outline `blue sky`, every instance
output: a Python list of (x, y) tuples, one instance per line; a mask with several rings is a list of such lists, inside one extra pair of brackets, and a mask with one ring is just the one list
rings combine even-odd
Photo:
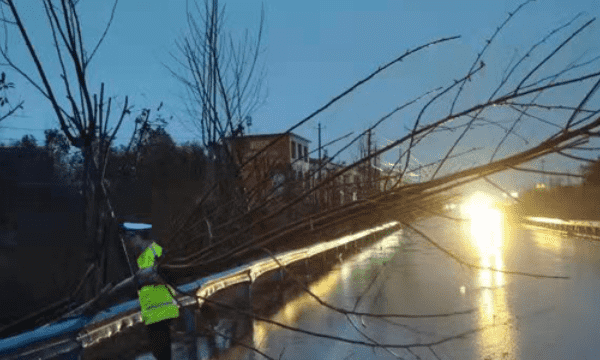
[[(261, 3), (265, 6), (264, 62), (267, 73), (265, 85), (268, 92), (265, 104), (253, 114), (254, 123), (250, 133), (271, 133), (285, 130), (355, 82), (408, 49), (441, 37), (461, 35), (461, 39), (428, 49), (393, 67), (298, 130), (298, 134), (311, 140), (314, 147), (317, 142), (317, 122), (323, 125), (322, 141), (327, 142), (351, 131), (360, 132), (397, 106), (436, 87), (450, 84), (452, 80), (464, 76), (485, 41), (521, 1), (489, 1), (311, 0), (299, 1), (277, 0), (222, 0), (227, 10), (227, 28), (237, 34), (248, 27), (254, 34), (259, 21)], [(119, 104), (127, 94), (137, 110), (143, 107), (155, 108), (164, 101), (163, 116), (174, 117), (167, 129), (179, 143), (197, 138), (198, 131), (189, 123), (182, 101), (183, 89), (162, 64), (175, 65), (168, 52), (176, 53), (174, 42), (185, 30), (185, 1), (120, 0), (112, 27), (91, 67), (89, 79), (93, 89), (99, 89), (101, 80), (105, 82), (107, 94), (116, 96)], [(486, 67), (464, 93), (459, 108), (487, 98), (515, 54), (522, 55), (539, 39), (580, 12), (585, 12), (576, 23), (540, 50), (539, 55), (545, 55), (572, 30), (600, 13), (598, 0), (564, 1), (539, 0), (526, 6), (500, 35), (485, 57)], [(19, 115), (0, 124), (0, 141), (19, 138), (28, 132), (42, 140), (44, 129), (58, 125), (49, 104), (16, 74), (6, 70), (16, 87), (11, 100), (23, 99), (25, 108)], [(43, 56), (50, 72), (56, 65), (45, 18), (36, 0), (22, 0), (17, 3), (37, 49)], [(598, 25), (594, 23), (578, 40), (564, 49), (542, 74), (548, 75), (587, 52), (584, 60), (600, 55), (597, 47)], [(109, 2), (82, 0), (81, 13), (86, 41), (90, 44), (99, 37), (110, 10)], [(489, 159), (491, 144), (496, 144), (503, 134), (500, 129), (474, 132), (457, 152), (475, 146), (485, 146), (487, 150), (448, 166), (449, 171)], [(420, 107), (416, 106), (390, 119), (375, 132), (379, 145), (407, 134), (404, 126), (411, 126)], [(423, 163), (436, 159), (450, 146), (455, 136), (435, 137), (419, 146), (415, 155)], [(9, 40), (12, 58), (27, 70), (34, 70), (14, 30)], [(551, 130), (529, 120), (518, 128), (520, 134), (534, 143)], [(575, 169), (579, 164), (565, 162), (556, 158), (548, 158), (545, 165), (546, 169)], [(449, 111), (448, 98), (431, 109), (424, 120), (431, 120)], [(117, 144), (128, 141), (133, 129), (133, 116), (118, 133)], [(507, 143), (505, 154), (516, 151), (525, 144), (513, 136)], [(506, 184), (530, 181), (531, 177), (508, 176), (500, 180)], [(587, 83), (567, 94), (575, 99), (593, 84)], [(497, 119), (512, 119), (499, 110), (489, 115)], [(340, 159), (350, 161), (357, 153), (354, 148)], [(328, 150), (330, 155), (339, 149), (335, 146)], [(564, 92), (556, 95), (564, 99)]]

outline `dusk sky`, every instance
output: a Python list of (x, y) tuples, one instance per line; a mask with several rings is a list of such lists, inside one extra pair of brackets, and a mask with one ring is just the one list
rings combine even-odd
[[(409, 49), (442, 37), (461, 35), (460, 39), (431, 47), (390, 68), (295, 132), (317, 144), (317, 124), (321, 121), (323, 128), (322, 138), (324, 143), (354, 130), (355, 136), (392, 109), (436, 87), (445, 86), (464, 76), (489, 37), (506, 18), (522, 1), (489, 1), (311, 0), (299, 1), (277, 0), (221, 0), (226, 6), (226, 28), (237, 34), (248, 28), (255, 36), (260, 17), (261, 2), (265, 8), (264, 54), (266, 101), (253, 115), (251, 134), (283, 132), (357, 81)], [(99, 92), (100, 82), (105, 82), (107, 95), (117, 96), (116, 103), (121, 104), (126, 94), (135, 106), (133, 113), (144, 107), (155, 109), (163, 102), (162, 116), (174, 118), (166, 129), (178, 143), (199, 138), (199, 131), (190, 124), (182, 100), (184, 90), (163, 65), (176, 66), (168, 52), (178, 55), (174, 41), (186, 31), (185, 1), (120, 0), (112, 27), (91, 66), (88, 76), (93, 90)], [(581, 25), (600, 14), (599, 1), (563, 1), (541, 0), (526, 5), (512, 20), (483, 58), (486, 66), (467, 86), (457, 106), (458, 111), (490, 97), (510, 62), (526, 53), (530, 47), (554, 29), (583, 13), (572, 25), (556, 34), (533, 55), (533, 61), (540, 61)], [(18, 74), (4, 68), (16, 88), (11, 93), (11, 101), (25, 100), (24, 109), (19, 116), (3, 121), (0, 126), (0, 142), (14, 140), (31, 133), (42, 143), (44, 129), (59, 126), (48, 102)], [(53, 81), (58, 84), (58, 69), (45, 15), (36, 0), (22, 0), (18, 5), (37, 50), (41, 53)], [(600, 55), (598, 47), (598, 23), (594, 22), (575, 41), (564, 48), (540, 73), (538, 79), (559, 71), (575, 60), (585, 61)], [(504, 133), (501, 128), (476, 129), (457, 149), (457, 153), (477, 145), (485, 149), (446, 166), (448, 172), (487, 161)], [(82, 0), (80, 11), (88, 47), (98, 39), (110, 14), (110, 2)], [(392, 117), (375, 131), (375, 140), (380, 145), (405, 135), (425, 102), (421, 102)], [(450, 136), (441, 134), (419, 145), (415, 153), (416, 161), (426, 163), (442, 156), (458, 136), (459, 131)], [(554, 132), (552, 128), (529, 119), (516, 129), (532, 145)], [(12, 30), (9, 37), (10, 53), (14, 61), (38, 78), (16, 31)], [(576, 105), (597, 79), (555, 93), (563, 104)], [(436, 103), (424, 116), (425, 124), (448, 114), (452, 96)], [(576, 171), (580, 163), (550, 156), (545, 163), (545, 169)], [(518, 188), (540, 176), (508, 175), (497, 179), (507, 186)], [(524, 140), (512, 136), (499, 154), (503, 156), (524, 148)], [(500, 110), (485, 115), (508, 127), (515, 114)], [(134, 115), (122, 127), (117, 139), (117, 145), (125, 142), (132, 136)], [(565, 76), (563, 80), (585, 72), (598, 71), (598, 61), (579, 71)], [(354, 146), (338, 160), (350, 162), (358, 154)], [(523, 75), (533, 66), (529, 61), (518, 74)], [(564, 124), (569, 114), (564, 112), (565, 118), (553, 118), (557, 124)], [(587, 106), (598, 109), (598, 96)], [(329, 149), (330, 156), (340, 148), (336, 145)], [(395, 161), (391, 152), (383, 161)], [(586, 153), (587, 157), (596, 158), (600, 153)], [(116, 121), (117, 107), (110, 120)], [(538, 162), (527, 165), (539, 169)]]

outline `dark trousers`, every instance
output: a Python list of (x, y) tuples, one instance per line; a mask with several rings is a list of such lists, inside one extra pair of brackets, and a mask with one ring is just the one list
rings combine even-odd
[(148, 325), (147, 326), (147, 331), (151, 349), (153, 354), (157, 360), (171, 360), (171, 342), (170, 329), (169, 325), (172, 320), (169, 319), (161, 321)]

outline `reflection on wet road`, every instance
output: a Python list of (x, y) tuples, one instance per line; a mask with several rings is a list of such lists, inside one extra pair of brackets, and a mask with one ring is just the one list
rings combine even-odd
[[(254, 323), (254, 345), (277, 359), (282, 352), (284, 359), (392, 359), (398, 357), (408, 359), (593, 359), (600, 354), (600, 249), (599, 242), (565, 237), (557, 233), (527, 229), (506, 228), (501, 213), (490, 207), (473, 205), (473, 221), (457, 224), (441, 220), (430, 220), (418, 226), (423, 232), (468, 261), (486, 267), (552, 275), (571, 276), (569, 280), (539, 279), (483, 270), (472, 271), (459, 265), (413, 234), (399, 232), (385, 238), (364, 252), (346, 260), (310, 287), (314, 293), (335, 306), (371, 313), (433, 314), (477, 309), (474, 313), (451, 317), (428, 319), (383, 319), (351, 316), (347, 318), (320, 305), (307, 294), (289, 302), (272, 319), (304, 329), (355, 340), (369, 341), (354, 328), (381, 343), (400, 344), (433, 342), (475, 329), (482, 330), (427, 348), (377, 350), (300, 334), (259, 322)], [(259, 355), (248, 355), (258, 360)]]

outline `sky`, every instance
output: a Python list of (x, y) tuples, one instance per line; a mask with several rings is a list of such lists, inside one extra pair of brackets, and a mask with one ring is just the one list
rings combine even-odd
[[(238, 37), (246, 28), (256, 36), (262, 3), (265, 9), (264, 50), (260, 59), (266, 71), (264, 87), (267, 92), (264, 103), (254, 113), (250, 134), (283, 132), (356, 82), (409, 49), (439, 38), (460, 35), (460, 39), (430, 47), (393, 66), (294, 132), (309, 139), (313, 149), (318, 143), (318, 122), (322, 124), (322, 142), (328, 142), (352, 131), (357, 135), (391, 110), (437, 87), (445, 86), (464, 76), (493, 32), (522, 1), (429, 0), (417, 1), (385, 0), (315, 0), (295, 1), (273, 0), (220, 0), (226, 7), (226, 28)], [(90, 66), (89, 81), (93, 90), (99, 92), (100, 83), (104, 81), (106, 94), (115, 97), (115, 104), (121, 104), (127, 94), (134, 113), (145, 107), (155, 109), (163, 102), (162, 115), (171, 120), (166, 129), (178, 143), (199, 139), (199, 132), (185, 112), (183, 86), (169, 74), (166, 66), (177, 66), (172, 56), (177, 56), (176, 40), (186, 33), (186, 1), (120, 0), (109, 32)], [(539, 61), (579, 26), (600, 14), (599, 0), (567, 1), (539, 0), (525, 6), (499, 35), (483, 58), (486, 66), (466, 87), (457, 105), (458, 111), (489, 97), (511, 61), (521, 56), (534, 44), (550, 32), (582, 12), (575, 23), (541, 46), (531, 59)], [(15, 72), (3, 67), (8, 77), (17, 87), (10, 92), (12, 102), (24, 100), (24, 111), (0, 124), (0, 141), (10, 141), (32, 133), (41, 143), (44, 129), (57, 127), (57, 121), (47, 100)], [(53, 82), (59, 85), (58, 67), (44, 13), (37, 0), (20, 0), (16, 5)], [(576, 59), (588, 60), (600, 54), (598, 24), (593, 23), (579, 38), (566, 46), (540, 72), (540, 78), (558, 71)], [(456, 149), (457, 153), (476, 146), (484, 149), (448, 164), (446, 171), (455, 171), (489, 160), (491, 153), (504, 134), (503, 129), (487, 127), (471, 131)], [(80, 10), (86, 44), (92, 44), (98, 40), (110, 15), (110, 1), (81, 0)], [(425, 102), (421, 102), (393, 116), (375, 130), (374, 139), (380, 146), (405, 135)], [(516, 128), (521, 137), (510, 137), (499, 153), (501, 157), (522, 150), (526, 140), (532, 145), (551, 134), (553, 129), (529, 118)], [(425, 164), (439, 158), (452, 144), (458, 133), (450, 135), (439, 134), (423, 141), (415, 151), (413, 164)], [(9, 29), (8, 42), (12, 59), (37, 80), (32, 62), (14, 29)], [(565, 91), (550, 95), (546, 98), (574, 105), (594, 83), (587, 82)], [(496, 179), (508, 187), (520, 188), (539, 180), (539, 176), (507, 173)], [(433, 105), (424, 115), (423, 122), (427, 123), (448, 114), (452, 96)], [(551, 156), (545, 162), (544, 169), (577, 171), (580, 163)], [(508, 127), (515, 113), (499, 109), (485, 114)], [(133, 115), (123, 125), (117, 137), (116, 144), (127, 143), (133, 131)], [(359, 154), (353, 146), (338, 159), (349, 162)], [(399, 148), (385, 156), (383, 161), (396, 161)], [(530, 62), (513, 76), (522, 75), (532, 66)], [(328, 148), (329, 156), (339, 150), (339, 144)], [(585, 69), (598, 71), (598, 62)], [(587, 157), (596, 158), (600, 153), (586, 153)], [(115, 107), (111, 119), (114, 125), (117, 112)], [(529, 167), (540, 168), (541, 163), (533, 162)], [(596, 97), (591, 103), (597, 108), (598, 101)]]

